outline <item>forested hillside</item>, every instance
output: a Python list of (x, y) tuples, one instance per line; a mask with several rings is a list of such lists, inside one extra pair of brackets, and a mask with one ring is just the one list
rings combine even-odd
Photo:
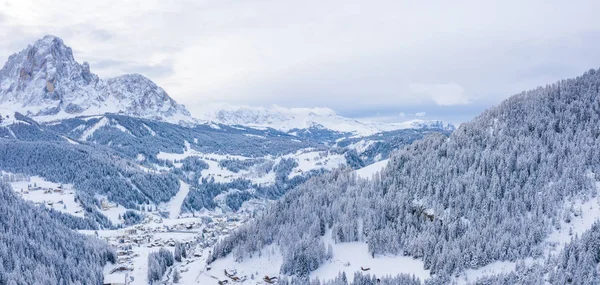
[(131, 208), (143, 203), (168, 201), (179, 189), (179, 183), (175, 176), (170, 174), (158, 174), (146, 173), (136, 166), (114, 154), (101, 149), (56, 142), (46, 142), (40, 141), (30, 142), (0, 139), (0, 169), (17, 173), (22, 173), (30, 175), (39, 175), (56, 182), (65, 183), (73, 183), (82, 196), (91, 197), (97, 194), (106, 196), (111, 200)]
[(187, 141), (192, 148), (205, 153), (213, 153), (250, 156), (279, 155), (293, 152), (301, 148), (314, 147), (320, 147), (319, 143), (300, 138), (271, 129), (261, 130), (251, 128), (212, 124), (201, 124), (186, 126), (114, 114), (107, 114), (103, 116), (87, 117), (66, 119), (57, 123), (46, 124), (44, 127), (49, 130), (73, 138), (107, 146), (134, 159), (139, 154), (143, 154), (146, 158), (154, 159), (159, 152), (181, 153)]
[(330, 227), (337, 242), (366, 241), (372, 254), (388, 253), (414, 256), (422, 260), (435, 276), (431, 283), (447, 283), (451, 274), (470, 268), (476, 268), (498, 260), (510, 260), (541, 255), (540, 243), (553, 227), (558, 227), (566, 197), (596, 195), (595, 180), (600, 171), (600, 72), (591, 70), (578, 78), (567, 80), (516, 95), (457, 129), (449, 138), (441, 135), (431, 135), (404, 148), (392, 156), (386, 169), (371, 181), (361, 180), (347, 170), (337, 171), (311, 180), (288, 193), (263, 216), (222, 241), (215, 249), (212, 260), (232, 252), (239, 261), (270, 244), (278, 244), (283, 250), (284, 258), (281, 273), (303, 276), (315, 269), (327, 258), (321, 237)]
[(108, 262), (116, 262), (116, 254), (107, 244), (95, 238), (83, 236), (72, 231), (50, 216), (47, 211), (19, 198), (8, 185), (0, 182), (0, 238), (0, 284), (46, 284), (50, 285), (85, 284), (103, 284), (103, 266)]

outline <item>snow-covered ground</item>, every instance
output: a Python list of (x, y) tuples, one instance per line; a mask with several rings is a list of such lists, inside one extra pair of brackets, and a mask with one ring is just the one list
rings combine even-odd
[(102, 208), (101, 213), (109, 219), (113, 224), (118, 225), (124, 222), (120, 219), (127, 210), (126, 208), (120, 205), (116, 204), (112, 204), (109, 208), (103, 209)]
[(480, 278), (493, 275), (513, 272), (516, 268), (516, 262), (504, 261), (497, 261), (482, 267), (475, 269), (467, 269), (457, 277), (454, 278), (453, 284), (461, 285), (468, 284), (475, 281)]
[[(233, 172), (219, 165), (219, 161), (227, 159), (232, 159), (247, 160), (253, 158), (233, 155), (225, 155), (199, 152), (191, 148), (189, 143), (185, 141), (185, 147), (182, 153), (171, 153), (161, 152), (157, 154), (157, 158), (162, 160), (179, 161), (194, 156), (198, 157), (208, 164), (209, 168), (201, 171), (201, 177), (206, 178), (214, 178), (215, 182), (224, 183), (229, 182), (241, 178), (250, 180), (256, 184), (269, 184), (275, 182), (275, 173), (271, 171), (267, 173), (262, 173), (251, 167), (247, 170), (241, 170), (237, 172)], [(319, 169), (331, 170), (337, 168), (346, 163), (344, 155), (327, 152), (317, 151), (313, 149), (303, 149), (296, 152), (279, 157), (267, 156), (261, 158), (271, 160), (275, 165), (283, 158), (294, 158), (298, 164), (289, 175), (289, 178), (314, 170)], [(182, 163), (173, 163), (175, 167), (181, 167)]]
[[(467, 284), (473, 282), (482, 277), (505, 273), (509, 273), (514, 271), (518, 262), (524, 262), (525, 264), (538, 263), (542, 263), (547, 256), (559, 254), (566, 244), (570, 242), (573, 237), (577, 235), (580, 236), (591, 228), (594, 222), (600, 219), (600, 194), (586, 201), (579, 199), (575, 199), (566, 203), (564, 207), (573, 212), (570, 216), (570, 221), (561, 220), (560, 224), (560, 228), (553, 230), (544, 240), (541, 245), (544, 250), (544, 257), (536, 259), (529, 258), (512, 262), (506, 261), (498, 261), (477, 269), (470, 269), (466, 270), (453, 280), (457, 285)], [(596, 183), (596, 188), (600, 190), (600, 183)]]
[[(575, 235), (580, 236), (591, 228), (595, 221), (600, 220), (600, 195), (590, 199), (587, 201), (582, 201), (581, 199), (577, 199), (565, 205), (566, 208), (573, 208), (573, 214), (571, 214), (571, 220), (568, 224), (563, 218), (560, 229), (556, 229), (543, 241), (546, 246), (546, 254), (555, 254), (559, 252), (564, 248), (565, 244), (570, 242)], [(598, 189), (600, 187), (600, 183), (596, 183)]]
[[(188, 285), (195, 284), (217, 284), (218, 280), (228, 280), (231, 282), (230, 278), (225, 275), (225, 269), (230, 274), (234, 271), (236, 276), (242, 279), (246, 279), (251, 284), (262, 283), (263, 276), (275, 277), (279, 277), (279, 270), (282, 263), (282, 256), (278, 249), (274, 246), (269, 246), (262, 250), (260, 255), (257, 254), (241, 262), (235, 262), (231, 253), (225, 258), (218, 259), (210, 265), (209, 271), (204, 258), (188, 266), (189, 271), (182, 273), (182, 280), (180, 284)], [(208, 256), (205, 252), (204, 256)]]
[(331, 170), (337, 168), (346, 163), (346, 159), (343, 155), (326, 152), (313, 151), (309, 149), (307, 150), (300, 150), (293, 154), (289, 154), (282, 157), (287, 158), (294, 158), (297, 162), (299, 166), (295, 167), (289, 175), (290, 178), (315, 169), (320, 169)]
[[(49, 208), (78, 217), (84, 218), (85, 214), (82, 206), (79, 202), (75, 201), (75, 190), (71, 184), (65, 184), (55, 183), (38, 176), (30, 176), (25, 180), (12, 182), (8, 182), (18, 194), (24, 199), (40, 205), (44, 205)], [(103, 200), (106, 207), (98, 210), (114, 224), (117, 225), (122, 223), (121, 216), (128, 210), (120, 205), (106, 202), (106, 198), (98, 196), (99, 200)], [(15, 174), (3, 172), (6, 175), (15, 175)]]
[(75, 196), (73, 187), (69, 184), (61, 184), (48, 181), (38, 176), (33, 176), (25, 181), (9, 182), (16, 192), (24, 199), (42, 205), (42, 204), (49, 208), (79, 217), (84, 217), (83, 209), (79, 203), (75, 201)]
[[(351, 149), (356, 150), (357, 153), (362, 153), (367, 150), (370, 146), (376, 143), (378, 141), (372, 140), (363, 140), (365, 139), (358, 141), (347, 146), (347, 148)], [(341, 138), (338, 140), (342, 140), (346, 138)]]
[(351, 282), (355, 272), (361, 272), (361, 268), (370, 269), (364, 273), (379, 276), (384, 276), (388, 275), (393, 276), (400, 274), (410, 274), (419, 278), (423, 281), (429, 278), (430, 272), (424, 269), (423, 261), (406, 256), (397, 256), (377, 255), (373, 258), (369, 253), (367, 243), (363, 242), (339, 243), (336, 244), (331, 237), (331, 230), (329, 230), (323, 238), (326, 247), (331, 244), (333, 251), (333, 256), (332, 260), (326, 262), (310, 274), (311, 280), (318, 279), (322, 281), (331, 280), (338, 276), (339, 273), (344, 272)]
[(387, 167), (388, 159), (386, 159), (374, 163), (364, 167), (355, 171), (358, 177), (366, 179), (370, 179), (375, 173), (380, 172), (386, 165)]
[[(419, 260), (403, 256), (390, 256), (376, 255), (374, 259), (368, 252), (367, 244), (362, 242), (345, 243), (335, 244), (331, 236), (331, 230), (323, 237), (324, 243), (332, 245), (333, 253), (333, 259), (325, 262), (320, 268), (310, 274), (310, 278), (324, 281), (334, 279), (341, 272), (345, 272), (351, 281), (355, 272), (361, 271), (361, 267), (369, 269), (368, 273), (379, 276), (404, 274), (412, 274), (424, 281), (431, 275), (428, 270), (423, 269), (423, 263)], [(253, 284), (263, 284), (262, 280), (263, 276), (280, 277), (279, 270), (284, 259), (277, 245), (271, 245), (264, 248), (260, 254), (254, 254), (251, 258), (247, 258), (240, 262), (236, 262), (231, 254), (224, 258), (220, 258), (207, 267), (205, 261), (206, 251), (203, 255), (204, 257), (180, 268), (184, 270), (180, 284), (209, 284), (231, 279), (225, 275), (224, 270), (230, 273), (235, 270), (237, 278), (245, 278)]]
[(90, 137), (99, 129), (109, 124), (110, 123), (108, 118), (104, 117), (101, 118), (101, 119), (92, 126), (86, 129), (82, 134), (80, 138), (80, 140), (86, 141), (84, 140), (86, 140)]
[(169, 214), (169, 219), (177, 219), (181, 211), (181, 207), (185, 199), (189, 192), (189, 185), (186, 183), (180, 180), (180, 189), (178, 192), (169, 202), (159, 206), (159, 209), (166, 210)]

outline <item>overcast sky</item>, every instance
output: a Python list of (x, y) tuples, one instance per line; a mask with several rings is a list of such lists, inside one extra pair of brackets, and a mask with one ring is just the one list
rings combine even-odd
[(467, 120), (513, 94), (564, 78), (573, 77), (600, 65), (600, 23), (598, 16), (600, 1), (494, 1), (412, 1), (354, 1), (350, 0), (316, 1), (252, 0), (230, 1), (122, 1), (20, 0), (0, 3), (0, 55), (1, 61), (47, 34), (59, 36), (74, 49), (76, 60), (89, 62), (92, 70), (104, 78), (126, 73), (141, 73), (158, 83), (177, 101), (186, 105), (193, 113), (212, 102), (267, 106), (275, 104), (287, 107), (330, 107), (345, 116), (393, 121), (415, 118), (443, 119), (455, 123)]

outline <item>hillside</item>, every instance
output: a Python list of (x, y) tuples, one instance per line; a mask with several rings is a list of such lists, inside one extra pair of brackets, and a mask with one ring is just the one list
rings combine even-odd
[(428, 282), (432, 284), (446, 284), (451, 276), (470, 268), (478, 268), (496, 261), (511, 261), (542, 256), (546, 245), (543, 241), (552, 231), (564, 226), (561, 222), (574, 213), (565, 205), (572, 199), (595, 196), (597, 192), (595, 183), (600, 164), (598, 160), (600, 112), (600, 72), (591, 70), (578, 78), (567, 80), (516, 95), (458, 128), (449, 138), (439, 135), (432, 135), (405, 147), (391, 157), (388, 166), (370, 182), (358, 179), (351, 172), (342, 170), (312, 179), (282, 197), (265, 215), (239, 230), (216, 247), (211, 261), (231, 253), (240, 261), (272, 244), (278, 244), (283, 252), (282, 274), (305, 276), (328, 260), (322, 237), (329, 228), (335, 242), (367, 242), (370, 255), (377, 256), (384, 254), (409, 255), (422, 261), (424, 268), (435, 274)]
[(116, 263), (116, 254), (106, 243), (90, 237), (85, 237), (70, 230), (60, 222), (54, 219), (45, 211), (19, 198), (8, 185), (0, 182), (0, 230), (0, 284), (103, 284), (103, 266), (109, 262)]

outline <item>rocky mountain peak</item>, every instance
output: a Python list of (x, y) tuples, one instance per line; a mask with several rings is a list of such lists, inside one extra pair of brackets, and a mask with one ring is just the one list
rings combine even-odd
[(5, 65), (0, 71), (0, 104), (42, 120), (48, 120), (72, 116), (111, 113), (119, 113), (158, 120), (177, 122), (181, 120), (188, 122), (193, 121), (189, 113), (183, 105), (178, 104), (161, 88), (149, 79), (139, 74), (129, 74), (105, 80), (100, 79), (97, 75), (92, 72), (90, 66), (87, 62), (79, 63), (75, 60), (72, 49), (64, 44), (63, 40), (55, 36), (48, 35), (18, 53), (11, 55)]

